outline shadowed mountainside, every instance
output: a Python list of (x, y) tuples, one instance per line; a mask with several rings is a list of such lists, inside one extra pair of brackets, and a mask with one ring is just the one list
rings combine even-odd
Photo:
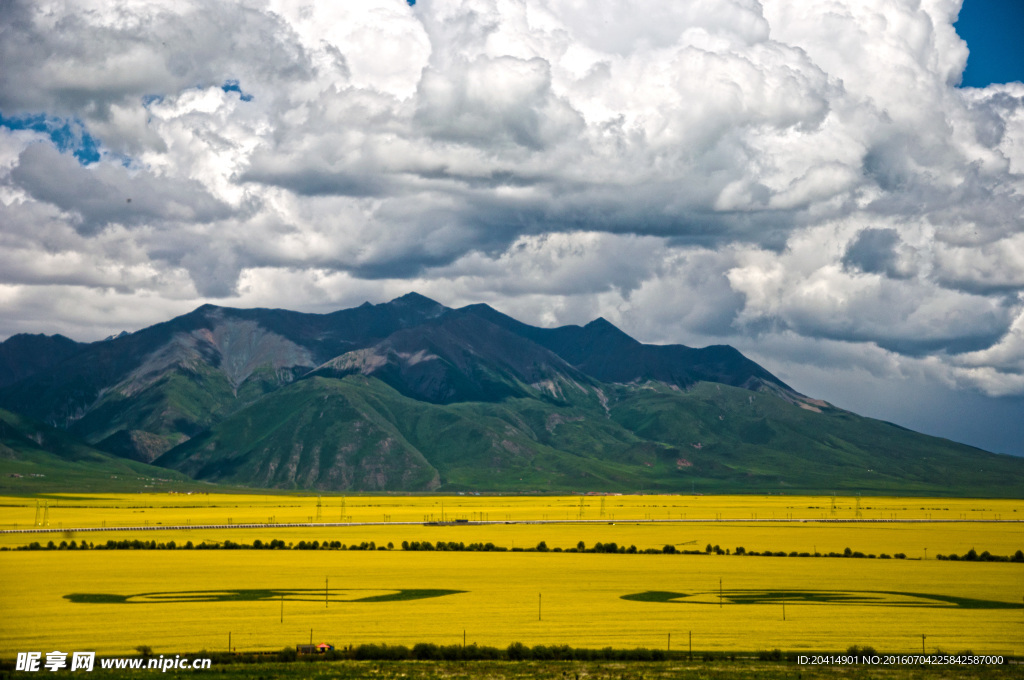
[(87, 345), (73, 341), (61, 335), (48, 336), (40, 334), (17, 334), (0, 344), (0, 389), (36, 373), (40, 372), (81, 351)]
[(163, 488), (201, 487), (181, 473), (117, 457), (88, 447), (66, 433), (2, 409), (0, 409), (0, 491), (21, 493), (44, 492), (96, 492), (153, 490)]

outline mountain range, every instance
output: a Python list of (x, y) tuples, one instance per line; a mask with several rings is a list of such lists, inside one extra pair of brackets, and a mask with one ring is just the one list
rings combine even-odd
[(205, 482), (248, 487), (334, 491), (527, 491), (824, 492), (1017, 496), (1024, 471), (1024, 459), (994, 454), (857, 415), (800, 393), (730, 346), (643, 345), (602, 318), (581, 326), (542, 328), (526, 325), (483, 304), (451, 309), (413, 292), (389, 302), (322, 314), (206, 306), (172, 320), (95, 343), (78, 343), (61, 336), (17, 335), (0, 344), (0, 472), (6, 471), (4, 489), (16, 489), (32, 468), (59, 480), (68, 476), (68, 462), (108, 479), (115, 468), (167, 483)]

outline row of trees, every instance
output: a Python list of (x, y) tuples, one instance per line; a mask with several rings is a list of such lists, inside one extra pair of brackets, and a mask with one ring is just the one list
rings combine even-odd
[[(604, 543), (599, 542), (588, 548), (581, 540), (574, 549), (549, 548), (544, 540), (533, 547), (511, 549), (488, 542), (484, 543), (402, 541), (401, 548), (406, 551), (541, 552), (640, 554), (681, 554), (696, 555), (705, 554), (782, 557), (832, 557), (876, 559), (906, 559), (906, 553), (886, 554), (865, 553), (847, 548), (841, 553), (836, 552), (748, 551), (741, 546), (731, 550), (708, 544), (704, 550), (680, 550), (670, 543), (660, 548), (638, 549), (635, 545), (621, 546), (614, 542)], [(238, 543), (228, 540), (221, 543), (207, 542), (194, 544), (191, 540), (182, 545), (172, 541), (167, 542), (137, 540), (112, 540), (96, 545), (87, 542), (63, 541), (57, 544), (50, 540), (45, 546), (36, 541), (14, 550), (207, 550), (214, 549), (237, 550), (394, 550), (394, 544), (378, 545), (373, 541), (347, 545), (339, 541), (301, 541), (292, 544), (276, 538), (268, 542), (257, 539), (252, 544)], [(988, 550), (979, 554), (974, 548), (962, 556), (955, 554), (935, 556), (939, 560), (993, 562), (1024, 562), (1024, 551), (1018, 549), (1013, 556), (992, 555)]]
[[(373, 541), (347, 545), (339, 541), (300, 541), (296, 544), (277, 539), (267, 542), (257, 539), (251, 544), (239, 543), (229, 540), (222, 542), (203, 542), (195, 545), (191, 540), (181, 545), (172, 540), (168, 542), (136, 540), (112, 540), (99, 544), (71, 541), (61, 541), (59, 545), (50, 540), (45, 546), (35, 541), (25, 546), (18, 546), (15, 550), (172, 550), (180, 549), (191, 550), (210, 550), (214, 549), (235, 550), (250, 550), (392, 550), (395, 546), (390, 542), (385, 546), (377, 546)], [(1, 551), (9, 548), (0, 548)]]
[(484, 543), (474, 543), (466, 544), (463, 542), (455, 542), (451, 541), (447, 542), (440, 541), (433, 543), (426, 541), (403, 541), (401, 545), (402, 549), (406, 551), (454, 551), (497, 552), (508, 551), (508, 548), (497, 546), (490, 542)]
[[(337, 649), (315, 657), (326, 659), (454, 661), (472, 660), (545, 661), (568, 660), (593, 661), (659, 661), (682, 656), (681, 651), (672, 654), (660, 649), (614, 649), (610, 647), (599, 649), (576, 648), (565, 645), (537, 645), (531, 647), (516, 641), (504, 649), (489, 646), (467, 645), (438, 645), (430, 643), (418, 643), (411, 648), (401, 645), (365, 644), (346, 649)], [(294, 650), (283, 650), (279, 656), (289, 661), (297, 658)]]
[(475, 645), (439, 645), (431, 643), (419, 643), (410, 648), (404, 645), (366, 644), (334, 649), (324, 653), (300, 654), (295, 647), (288, 647), (276, 653), (232, 653), (201, 651), (196, 656), (212, 659), (213, 664), (258, 664), (270, 661), (287, 662), (306, 662), (348, 660), (383, 661), (514, 661), (661, 661), (686, 658), (701, 659), (706, 662), (730, 659), (735, 660), (737, 656), (708, 652), (692, 655), (681, 650), (669, 651), (649, 648), (619, 649), (608, 647), (601, 649), (576, 648), (565, 645), (543, 645), (529, 646), (516, 642), (505, 648)]
[(866, 554), (860, 551), (853, 551), (848, 547), (841, 553), (831, 551), (827, 553), (813, 552), (815, 553), (791, 551), (792, 552), (778, 551), (774, 552), (770, 551), (756, 552), (758, 551), (747, 551), (742, 547), (737, 547), (734, 553), (738, 555), (761, 556), (784, 557), (832, 557), (877, 559), (906, 559), (906, 553), (896, 553), (892, 555), (885, 553), (878, 554), (870, 553)]
[(1018, 550), (1011, 557), (993, 555), (986, 551), (979, 554), (973, 548), (965, 554), (961, 556), (954, 554), (945, 555), (941, 554), (936, 555), (936, 559), (940, 560), (963, 561), (1002, 562), (1024, 562), (1024, 551)]

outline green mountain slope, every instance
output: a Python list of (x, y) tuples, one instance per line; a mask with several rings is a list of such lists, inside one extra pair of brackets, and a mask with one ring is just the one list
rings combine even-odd
[(775, 395), (704, 382), (687, 391), (657, 383), (603, 386), (607, 409), (584, 397), (577, 403), (520, 397), (500, 401), (435, 404), (408, 397), (374, 377), (351, 375), (340, 379), (317, 377), (289, 385), (233, 415), (155, 461), (201, 479), (242, 485), (331, 490), (478, 491), (669, 491), (846, 492), (1000, 496), (1018, 496), (1024, 460), (984, 452), (828, 407), (798, 406)]
[(58, 428), (88, 445), (135, 461), (156, 463), (206, 481), (261, 487), (374, 491), (397, 490), (560, 491), (846, 491), (1020, 496), (1024, 459), (992, 454), (845, 412), (796, 391), (730, 346), (643, 345), (603, 319), (584, 325), (547, 329), (526, 325), (481, 304), (452, 310), (415, 293), (387, 302), (324, 314), (205, 306), (176, 319), (102, 342), (85, 345), (43, 336), (19, 336), (0, 345), (10, 369), (0, 381), (0, 406)]
[(150, 462), (174, 446), (201, 432), (227, 415), (275, 389), (283, 382), (270, 366), (262, 366), (252, 372), (240, 386), (233, 386), (225, 374), (203, 362), (190, 365), (175, 366), (163, 371), (151, 381), (138, 385), (126, 382), (105, 393), (84, 416), (69, 428), (70, 432), (94, 444), (97, 448), (123, 457)]
[(368, 404), (359, 390), (350, 389), (342, 381), (314, 378), (285, 388), (214, 426), (207, 432), (170, 451), (157, 460), (156, 464), (177, 469), (198, 479), (274, 488), (355, 489), (373, 491), (413, 489), (428, 490), (438, 487), (437, 472), (389, 421)]
[(207, 487), (178, 472), (124, 459), (98, 451), (85, 445), (63, 432), (7, 411), (0, 409), (0, 493), (15, 494), (28, 494), (42, 492), (78, 492), (149, 491), (172, 488), (176, 490)]
[(407, 295), (382, 305), (368, 305), (324, 315), (265, 309), (242, 310), (205, 305), (188, 314), (114, 339), (85, 345), (55, 336), (16, 336), (0, 344), (0, 364), (10, 363), (11, 371), (0, 365), (0, 406), (70, 431), (93, 446), (117, 455), (147, 462), (257, 398), (288, 383), (335, 356), (371, 345), (402, 329), (430, 320), (450, 310), (422, 296)]
[(498, 403), (467, 402), (442, 406), (409, 398), (375, 378), (355, 374), (341, 379), (316, 377), (290, 385), (217, 424), (206, 433), (166, 453), (155, 464), (171, 467), (200, 479), (244, 485), (339, 490), (400, 490), (419, 491), (467, 489), (506, 491), (523, 490), (567, 490), (589, 482), (602, 488), (631, 483), (637, 478), (628, 464), (619, 464), (602, 449), (611, 446), (617, 454), (638, 441), (599, 413), (590, 411), (609, 431), (583, 437), (598, 444), (593, 454), (579, 455), (549, 445), (557, 424), (566, 420), (582, 422), (584, 411), (529, 398), (513, 399)]
[(820, 407), (804, 402), (799, 406), (770, 394), (748, 392), (719, 384), (702, 383), (690, 391), (680, 392), (663, 387), (634, 391), (616, 404), (611, 413), (615, 421), (643, 438), (675, 442), (686, 454), (682, 457), (695, 468), (694, 474), (707, 476), (708, 488), (793, 491), (859, 490), (865, 493), (1001, 496), (1015, 497), (1021, 495), (1020, 480), (1024, 478), (1024, 459), (991, 453), (943, 439), (920, 434), (892, 424), (864, 417), (819, 402)]

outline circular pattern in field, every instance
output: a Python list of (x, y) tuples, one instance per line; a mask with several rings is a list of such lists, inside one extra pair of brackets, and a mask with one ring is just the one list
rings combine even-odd
[(703, 591), (691, 593), (682, 593), (667, 591), (646, 591), (620, 596), (623, 600), (658, 603), (706, 605), (778, 605), (782, 604), (821, 605), (848, 605), (927, 608), (994, 609), (1009, 609), (1020, 608), (1018, 604), (1005, 602), (920, 593), (892, 591), (789, 590), (781, 589), (765, 590), (757, 589), (737, 590), (731, 589), (719, 591)]
[(155, 604), (213, 602), (294, 601), (321, 602), (325, 601), (351, 603), (374, 603), (426, 599), (467, 592), (462, 590), (420, 589), (369, 590), (365, 589), (286, 589), (245, 589), (190, 591), (172, 591), (154, 592), (126, 595), (99, 593), (77, 593), (67, 594), (63, 598), (75, 603), (112, 604)]

